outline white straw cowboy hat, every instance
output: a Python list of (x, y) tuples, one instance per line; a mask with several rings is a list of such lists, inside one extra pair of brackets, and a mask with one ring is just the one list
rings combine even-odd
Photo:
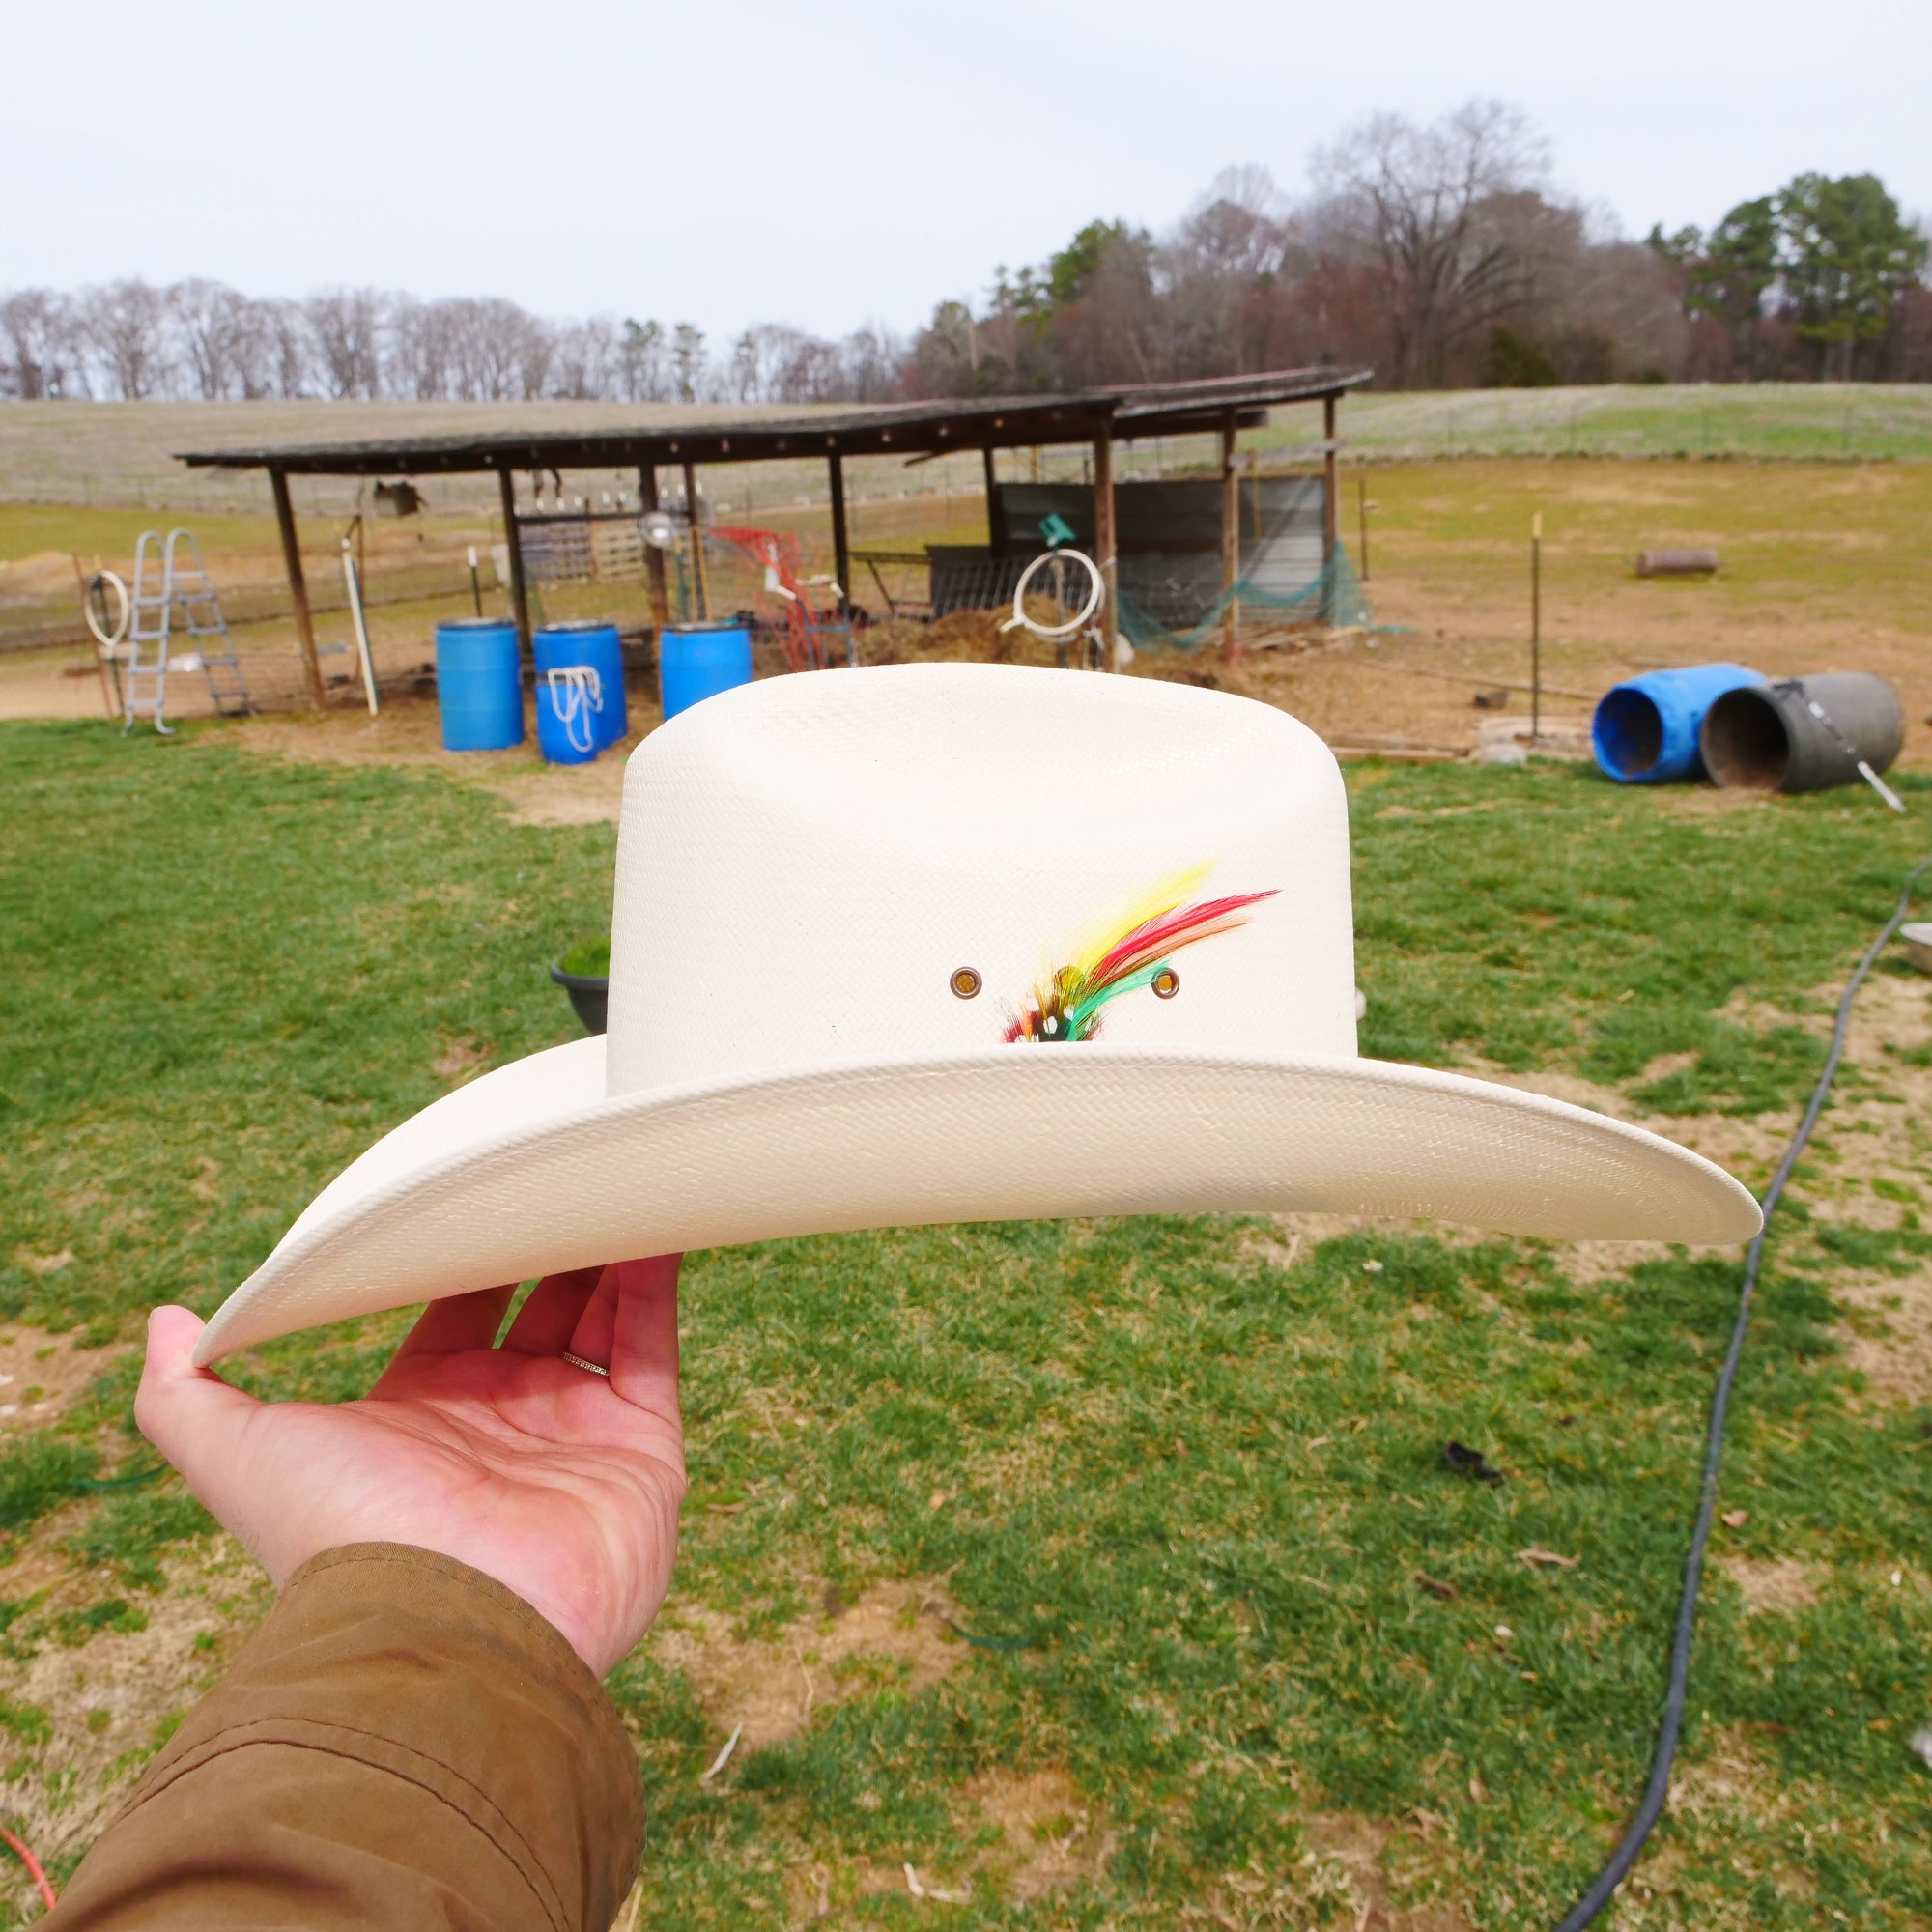
[(789, 675), (715, 696), (658, 729), (629, 761), (616, 865), (608, 1034), (533, 1055), (463, 1086), (389, 1133), (327, 1186), (205, 1330), (199, 1362), (300, 1327), (618, 1258), (873, 1226), (1123, 1213), (1302, 1209), (1436, 1218), (1535, 1236), (1741, 1242), (1761, 1225), (1751, 1194), (1698, 1154), (1604, 1115), (1469, 1077), (1357, 1057), (1347, 796), (1334, 757), (1308, 728), (1267, 705), (1172, 683), (1021, 668), (929, 665)]

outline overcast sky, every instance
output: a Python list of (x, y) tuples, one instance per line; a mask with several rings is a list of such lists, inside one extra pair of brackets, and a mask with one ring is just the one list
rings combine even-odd
[(1625, 0), (1620, 6), (1395, 0), (1336, 10), (1229, 0), (978, 0), (958, 5), (734, 0), (730, 6), (416, 0), (181, 0), (163, 11), (116, 0), (8, 8), (6, 113), (0, 116), (0, 288), (208, 274), (258, 295), (295, 295), (334, 283), (509, 297), (550, 317), (601, 312), (694, 320), (719, 338), (753, 321), (785, 321), (834, 335), (871, 320), (905, 330), (947, 296), (980, 296), (996, 265), (1038, 261), (1095, 214), (1165, 227), (1226, 163), (1260, 162), (1297, 190), (1310, 148), (1376, 108), (1429, 118), (1479, 95), (1522, 107), (1550, 137), (1558, 185), (1604, 208), (1630, 234), (1715, 217), (1802, 170), (1880, 173), (1909, 211), (1932, 211), (1932, 142), (1925, 124), (1932, 13), (1925, 0)]

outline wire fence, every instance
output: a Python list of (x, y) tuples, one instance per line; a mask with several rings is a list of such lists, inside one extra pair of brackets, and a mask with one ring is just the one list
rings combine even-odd
[(1145, 607), (1123, 583), (1117, 598), (1119, 626), (1137, 650), (1191, 652), (1226, 641), (1231, 616), (1237, 635), (1256, 631), (1367, 628), (1373, 623), (1367, 593), (1340, 545), (1313, 579), (1293, 590), (1244, 577), (1218, 595), (1191, 624), (1179, 625), (1163, 622), (1157, 611)]

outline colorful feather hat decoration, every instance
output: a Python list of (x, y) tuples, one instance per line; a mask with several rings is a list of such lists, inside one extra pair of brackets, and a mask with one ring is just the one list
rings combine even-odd
[(1030, 1006), (1005, 1030), (1005, 1040), (1048, 1043), (1090, 1040), (1097, 1035), (1107, 1004), (1124, 994), (1150, 985), (1161, 997), (1170, 996), (1179, 983), (1168, 958), (1177, 950), (1246, 923), (1238, 915), (1246, 907), (1274, 895), (1272, 890), (1184, 904), (1188, 895), (1213, 868), (1206, 863), (1161, 882), (1068, 963), (1053, 971), (1035, 986)]

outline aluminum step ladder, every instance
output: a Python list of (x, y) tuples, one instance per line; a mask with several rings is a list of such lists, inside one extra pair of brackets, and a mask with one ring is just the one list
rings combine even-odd
[[(213, 582), (191, 532), (177, 527), (163, 540), (157, 531), (145, 531), (139, 539), (125, 652), (124, 734), (140, 716), (151, 716), (160, 735), (173, 735), (164, 715), (168, 672), (202, 671), (218, 716), (248, 716), (256, 712)], [(189, 649), (172, 656), (171, 648), (180, 639), (186, 639)]]
[(210, 696), (218, 715), (232, 717), (254, 715), (255, 709), (212, 580), (208, 576), (196, 539), (185, 528), (175, 528), (167, 536), (164, 559), (164, 586), (173, 613), (174, 635), (185, 635), (206, 679)]
[(124, 734), (130, 730), (138, 716), (151, 716), (160, 735), (173, 735), (163, 717), (168, 668), (168, 636), (172, 598), (165, 582), (159, 532), (146, 530), (138, 540), (128, 632), (119, 649), (124, 653), (123, 676)]

